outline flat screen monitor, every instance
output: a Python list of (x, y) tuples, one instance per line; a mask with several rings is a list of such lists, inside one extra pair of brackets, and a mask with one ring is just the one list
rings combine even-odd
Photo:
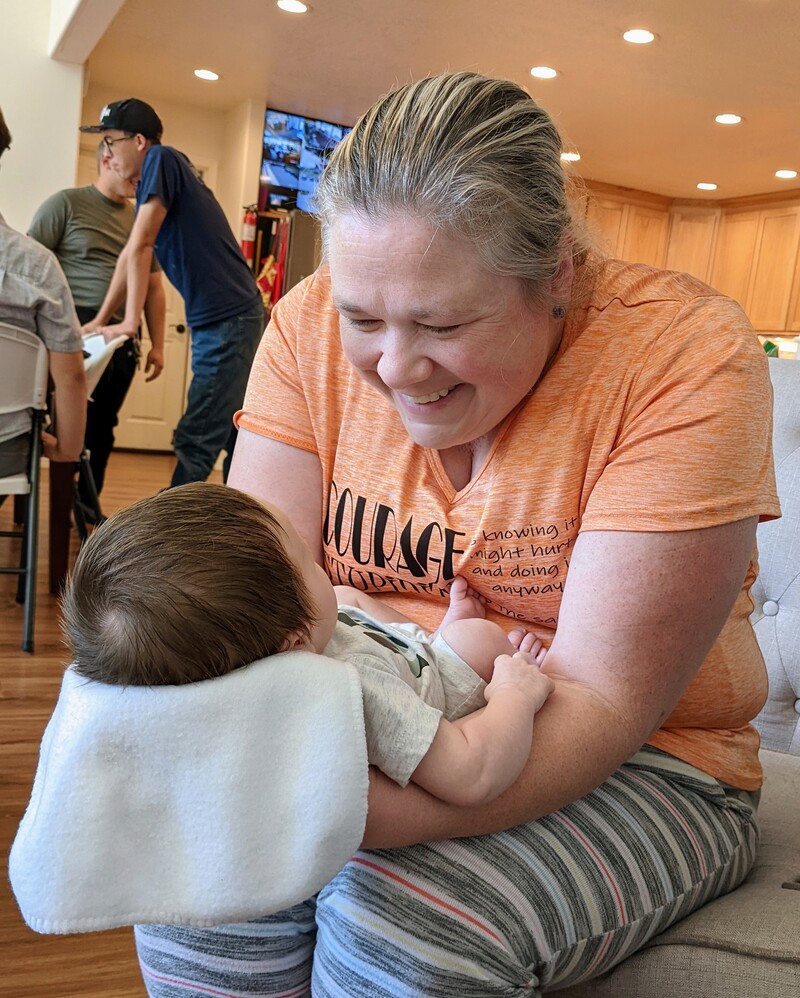
[(298, 208), (305, 211), (313, 211), (312, 198), (321, 174), (334, 147), (350, 131), (351, 127), (267, 108), (265, 115), (264, 139), (260, 183), (259, 206), (262, 210), (268, 208)]

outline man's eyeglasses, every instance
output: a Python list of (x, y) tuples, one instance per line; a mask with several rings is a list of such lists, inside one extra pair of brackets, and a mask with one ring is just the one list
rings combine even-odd
[(133, 135), (127, 135), (116, 138), (111, 138), (107, 136), (104, 136), (102, 141), (109, 153), (113, 153), (113, 146), (120, 141), (130, 140), (136, 137)]

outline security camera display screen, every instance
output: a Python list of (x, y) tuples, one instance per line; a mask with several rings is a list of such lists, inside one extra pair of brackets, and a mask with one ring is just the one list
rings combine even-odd
[(305, 211), (313, 211), (312, 199), (322, 172), (334, 147), (351, 129), (345, 126), (267, 108), (265, 116), (264, 142), (260, 182), (262, 190), (260, 201), (273, 208), (298, 208)]

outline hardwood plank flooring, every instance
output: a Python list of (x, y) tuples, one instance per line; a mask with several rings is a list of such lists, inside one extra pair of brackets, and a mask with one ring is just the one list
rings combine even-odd
[[(17, 580), (15, 576), (0, 576), (0, 838), (4, 866), (0, 882), (0, 997), (12, 998), (144, 998), (146, 993), (137, 967), (131, 929), (65, 936), (42, 936), (30, 931), (22, 920), (7, 880), (7, 854), (28, 800), (36, 765), (40, 739), (55, 703), (68, 654), (61, 641), (57, 600), (48, 593), (47, 550), (48, 496), (47, 465), (43, 461), (43, 471), (35, 643), (35, 654), (21, 652), (22, 608), (15, 603)], [(142, 497), (153, 494), (169, 482), (174, 462), (172, 455), (115, 451), (111, 457), (101, 504), (106, 516)], [(0, 563), (10, 565), (18, 558), (19, 542), (0, 537)], [(9, 498), (0, 508), (0, 529), (10, 529), (13, 503)], [(71, 541), (71, 560), (78, 547), (74, 535)], [(213, 472), (211, 480), (221, 482), (221, 473)]]

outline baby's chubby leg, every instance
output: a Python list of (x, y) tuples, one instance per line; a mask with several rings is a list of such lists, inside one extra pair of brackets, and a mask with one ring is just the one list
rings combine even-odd
[(450, 606), (441, 623), (438, 632), (455, 653), (460, 657), (486, 682), (491, 681), (495, 659), (501, 654), (512, 655), (517, 651), (527, 651), (535, 657), (537, 665), (541, 665), (545, 650), (539, 640), (519, 627), (509, 635), (497, 624), (485, 619), (485, 611), (482, 599), (468, 584), (463, 577), (457, 576), (453, 581), (450, 591)]

